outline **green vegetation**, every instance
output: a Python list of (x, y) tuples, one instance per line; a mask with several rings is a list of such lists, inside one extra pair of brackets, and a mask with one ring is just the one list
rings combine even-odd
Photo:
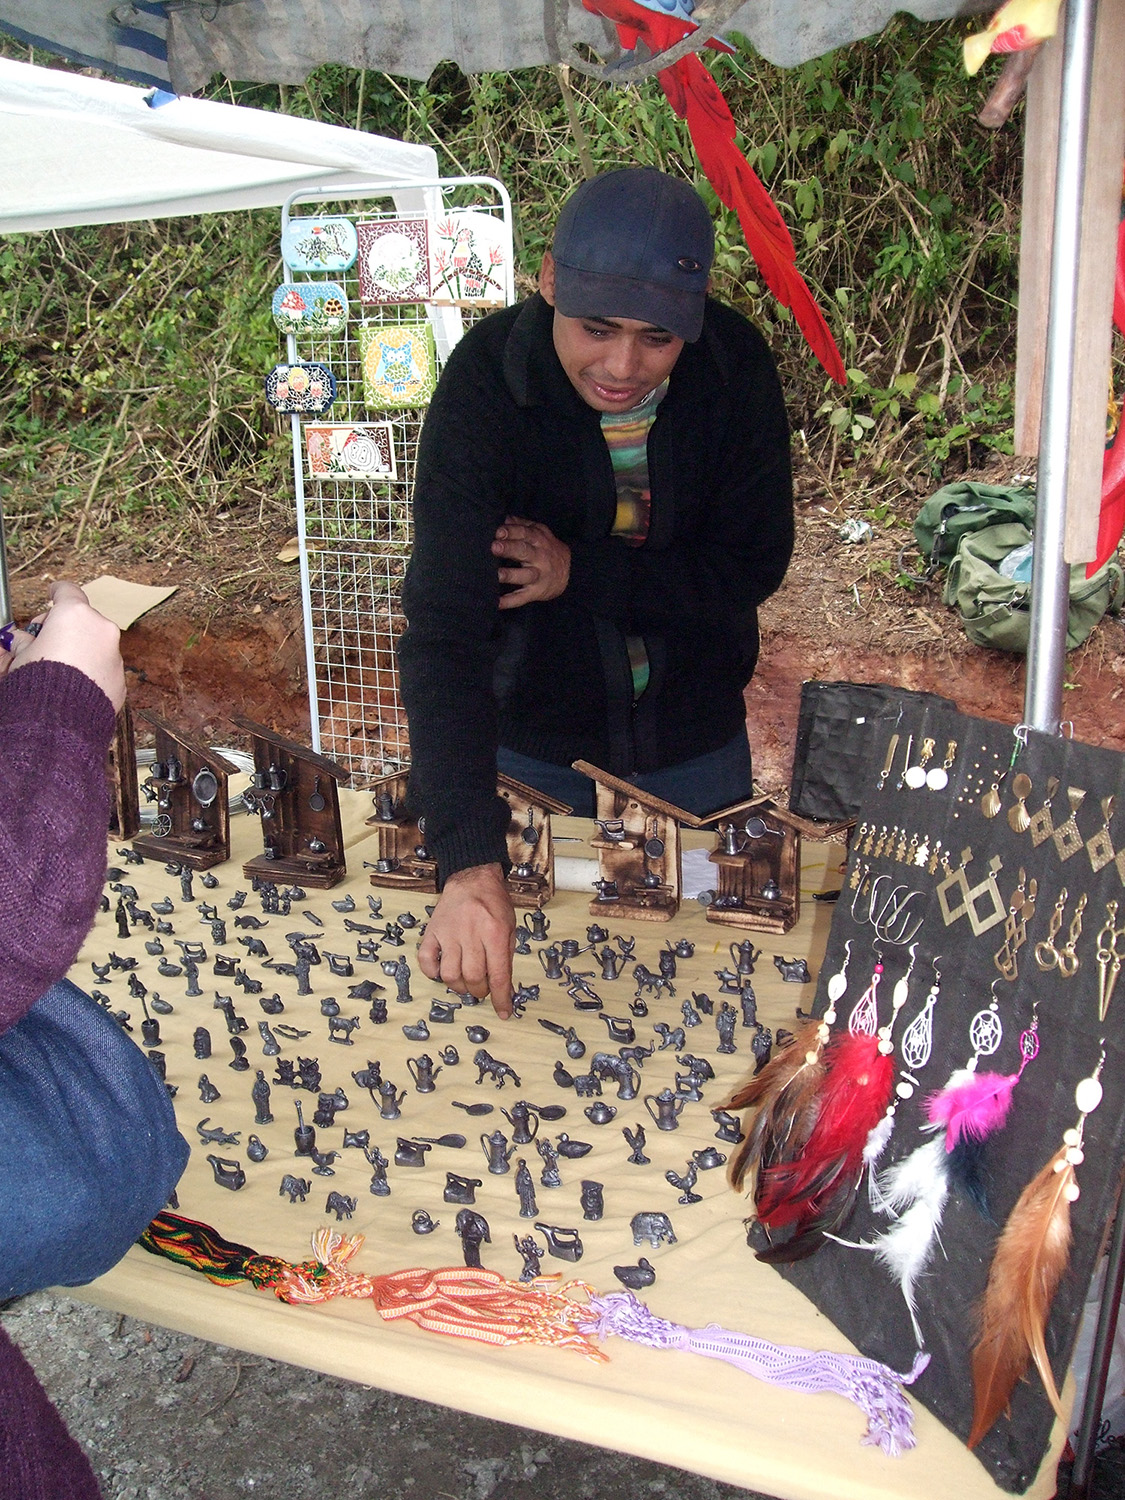
[[(598, 170), (642, 162), (691, 175), (717, 212), (716, 290), (755, 318), (777, 350), (801, 457), (814, 468), (821, 495), (846, 493), (894, 518), (895, 496), (904, 493), (903, 516), (917, 506), (914, 488), (1010, 443), (1020, 152), (1019, 118), (996, 134), (975, 125), (983, 86), (962, 76), (957, 23), (934, 27), (899, 18), (876, 43), (859, 44), (793, 70), (776, 70), (748, 49), (711, 62), (739, 125), (741, 143), (792, 227), (803, 273), (826, 310), (850, 373), (844, 390), (827, 383), (786, 313), (760, 286), (736, 219), (720, 207), (696, 168), (684, 125), (672, 115), (656, 82), (618, 90), (549, 68), (468, 78), (445, 64), (425, 85), (338, 66), (323, 66), (300, 88), (213, 82), (211, 96), (435, 145), (444, 172), (496, 174), (514, 195), (521, 286), (529, 288), (559, 204), (590, 164)], [(269, 315), (269, 296), (280, 275), (275, 211), (60, 231), (0, 240), (0, 493), (10, 534), (24, 552), (61, 535), (80, 546), (131, 532), (148, 547), (163, 527), (203, 535), (231, 509), (276, 517), (282, 533), (292, 506), (288, 440), (261, 398), (261, 379), (281, 347)]]

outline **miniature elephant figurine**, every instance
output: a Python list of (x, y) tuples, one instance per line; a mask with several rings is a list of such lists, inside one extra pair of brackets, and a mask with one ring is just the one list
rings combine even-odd
[(337, 1222), (347, 1219), (351, 1219), (357, 1205), (357, 1199), (353, 1196), (343, 1194), (333, 1189), (328, 1195), (325, 1209), (325, 1213), (335, 1213)]
[(299, 1200), (304, 1204), (307, 1194), (311, 1188), (311, 1181), (286, 1173), (282, 1179), (279, 1191), (279, 1197), (288, 1194), (290, 1203), (295, 1203)]
[(642, 1211), (633, 1216), (630, 1227), (632, 1231), (634, 1245), (638, 1246), (645, 1240), (656, 1250), (662, 1243), (675, 1244), (677, 1239), (667, 1214), (659, 1211)]

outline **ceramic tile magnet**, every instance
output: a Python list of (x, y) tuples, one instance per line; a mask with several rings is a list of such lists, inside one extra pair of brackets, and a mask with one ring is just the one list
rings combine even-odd
[(342, 286), (332, 280), (283, 285), (275, 290), (272, 300), (272, 314), (275, 324), (282, 333), (297, 335), (303, 333), (336, 334), (346, 326), (349, 310), (348, 298)]
[(321, 218), (305, 218), (291, 219), (283, 231), (281, 244), (283, 260), (292, 270), (331, 272), (346, 270), (355, 262), (357, 250), (357, 238), (355, 226), (348, 218), (329, 216)]
[(428, 226), (425, 218), (403, 218), (362, 222), (357, 227), (359, 248), (357, 269), (360, 299), (367, 303), (389, 304), (422, 301), (428, 298), (430, 289)]
[(511, 232), (502, 218), (479, 211), (468, 210), (447, 214), (431, 227), (431, 285), (430, 302), (466, 306), (505, 305), (508, 270), (512, 262)]
[(370, 479), (393, 480), (398, 478), (392, 432), (390, 423), (356, 424), (307, 424), (304, 429), (310, 477), (314, 479)]
[(364, 325), (358, 330), (365, 402), (369, 410), (391, 410), (416, 408), (428, 403), (437, 380), (435, 347), (432, 330), (427, 320), (393, 325)]
[(331, 407), (336, 395), (336, 383), (333, 375), (326, 365), (315, 363), (278, 364), (265, 377), (265, 393), (268, 403), (279, 412), (309, 415), (322, 415)]

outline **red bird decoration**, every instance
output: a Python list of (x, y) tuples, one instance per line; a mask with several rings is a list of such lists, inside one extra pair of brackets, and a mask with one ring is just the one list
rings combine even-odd
[[(722, 92), (697, 55), (693, 53), (679, 59), (657, 75), (674, 112), (686, 121), (699, 162), (720, 200), (738, 216), (748, 247), (768, 288), (781, 303), (792, 310), (805, 339), (830, 377), (841, 385), (847, 382), (843, 362), (825, 319), (796, 266), (796, 253), (789, 230), (764, 186), (735, 144), (736, 125)], [(649, 9), (633, 0), (583, 0), (585, 9), (614, 23), (622, 46), (631, 52), (642, 39), (652, 54), (662, 53), (698, 27), (695, 22)], [(713, 39), (705, 44), (717, 50), (729, 50)]]

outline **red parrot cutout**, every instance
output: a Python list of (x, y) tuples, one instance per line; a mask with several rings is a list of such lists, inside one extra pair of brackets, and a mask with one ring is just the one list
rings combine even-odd
[[(847, 383), (843, 362), (821, 311), (796, 266), (796, 253), (788, 228), (759, 178), (735, 145), (736, 124), (722, 92), (697, 55), (688, 54), (657, 74), (673, 110), (686, 121), (699, 162), (720, 200), (738, 216), (748, 247), (766, 284), (779, 302), (791, 309), (808, 344), (830, 377), (841, 385)], [(622, 46), (631, 52), (642, 38), (653, 55), (666, 50), (698, 27), (695, 23), (648, 9), (634, 0), (583, 0), (585, 9), (614, 23)], [(705, 45), (718, 50), (730, 50), (711, 39)]]

